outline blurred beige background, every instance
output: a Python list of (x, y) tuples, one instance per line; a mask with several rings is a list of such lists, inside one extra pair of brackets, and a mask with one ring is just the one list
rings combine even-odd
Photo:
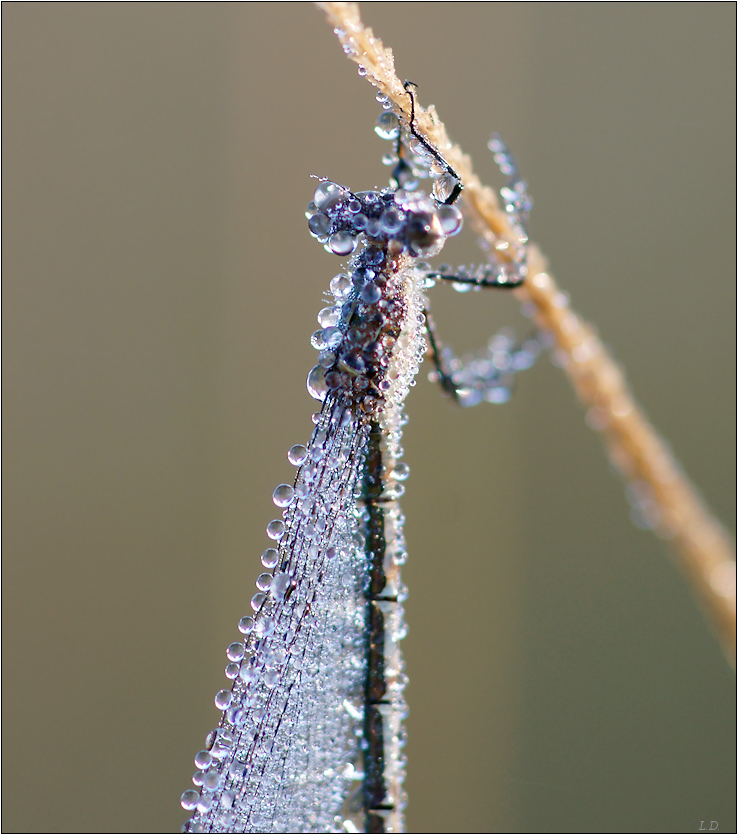
[[(223, 682), (224, 652), (253, 593), (273, 486), (291, 475), (285, 450), (309, 437), (313, 404), (304, 388), (321, 296), (340, 264), (310, 238), (303, 213), (318, 173), (359, 189), (385, 183), (373, 92), (345, 58), (319, 12), (309, 4), (4, 3), (3, 14), (4, 169), (4, 832), (174, 832), (185, 818), (177, 802), (193, 771), (192, 758), (218, 717), (212, 698)], [(543, 358), (505, 407), (458, 411), (422, 377), (409, 402), (406, 434), (408, 567), (409, 830), (416, 832), (692, 832), (706, 819), (734, 832), (733, 677), (663, 544), (630, 524), (623, 494), (560, 371)], [(734, 228), (734, 7), (733, 3), (376, 4), (365, 6), (365, 19), (395, 49), (399, 73), (417, 83), (487, 180), (499, 183), (485, 142), (492, 129), (500, 131), (518, 156), (536, 202), (531, 229), (577, 309), (596, 324), (623, 364), (643, 405), (721, 519), (734, 529)], [(459, 351), (473, 349), (504, 323), (527, 329), (512, 300), (493, 293), (462, 296), (440, 287), (433, 306), (446, 339)], [(471, 234), (448, 258), (471, 261), (475, 251)]]

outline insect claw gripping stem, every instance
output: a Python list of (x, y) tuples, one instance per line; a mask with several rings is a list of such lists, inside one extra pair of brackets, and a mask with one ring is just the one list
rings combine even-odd
[(460, 177), (453, 168), (430, 142), (418, 132), (415, 126), (415, 95), (412, 88), (418, 87), (412, 82), (405, 80), (403, 85), (411, 101), (411, 112), (409, 122), (409, 130), (412, 135), (445, 170), (447, 174), (454, 179), (454, 185), (450, 194), (443, 202), (448, 205), (455, 203), (462, 191), (463, 185)]

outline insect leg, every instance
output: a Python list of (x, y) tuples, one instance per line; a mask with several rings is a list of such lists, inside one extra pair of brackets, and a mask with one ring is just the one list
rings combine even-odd
[(533, 365), (540, 351), (541, 342), (534, 336), (517, 343), (511, 330), (502, 330), (490, 339), (487, 346), (476, 354), (460, 360), (447, 348), (440, 345), (433, 319), (425, 309), (426, 329), (429, 346), (429, 354), (435, 368), (430, 377), (463, 408), (483, 402), (502, 403), (509, 399), (516, 373)]
[(437, 337), (435, 325), (429, 311), (424, 309), (425, 327), (428, 340), (428, 352), (435, 369), (435, 380), (440, 384), (442, 389), (447, 393), (458, 403), (459, 399), (458, 390), (453, 378), (453, 371), (449, 365), (455, 360), (448, 350), (442, 347)]
[(521, 265), (508, 265), (504, 267), (492, 263), (475, 266), (459, 267), (453, 273), (443, 265), (438, 272), (432, 270), (426, 273), (426, 278), (436, 280), (479, 287), (492, 287), (506, 289), (510, 289), (520, 286), (525, 279), (526, 271), (521, 269)]
[(418, 132), (415, 126), (415, 95), (412, 89), (416, 87), (414, 83), (406, 80), (403, 85), (411, 100), (411, 112), (409, 122), (409, 129), (411, 134), (436, 161), (445, 171), (448, 176), (454, 180), (452, 189), (450, 193), (442, 202), (447, 205), (451, 205), (457, 200), (461, 193), (463, 186), (461, 179), (453, 168), (430, 142)]

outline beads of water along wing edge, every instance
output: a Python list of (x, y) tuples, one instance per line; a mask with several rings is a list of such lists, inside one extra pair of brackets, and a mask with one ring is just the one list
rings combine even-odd
[(293, 487), (287, 484), (280, 484), (275, 489), (273, 493), (273, 501), (276, 506), (281, 507), (287, 507), (291, 504), (294, 497), (294, 491)]

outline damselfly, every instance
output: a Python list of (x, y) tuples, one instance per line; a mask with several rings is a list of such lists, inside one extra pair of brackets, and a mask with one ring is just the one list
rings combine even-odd
[[(404, 830), (404, 689), (407, 681), (399, 644), (405, 633), (402, 605), (407, 593), (399, 572), (407, 557), (399, 501), (409, 469), (402, 459), (403, 404), (425, 354), (430, 354), (441, 388), (463, 406), (507, 400), (514, 372), (532, 365), (539, 348), (535, 338), (517, 346), (507, 333), (492, 338), (486, 350), (462, 364), (440, 345), (428, 314), (425, 292), (440, 280), (463, 286), (513, 288), (526, 278), (526, 223), (530, 202), (511, 156), (497, 136), (489, 142), (496, 161), (511, 181), (500, 191), (514, 234), (516, 251), (477, 268), (433, 268), (423, 259), (439, 254), (447, 238), (460, 232), (463, 218), (455, 203), (464, 185), (439, 152), (414, 129), (414, 95), (407, 84), (412, 113), (406, 125), (387, 105), (376, 130), (393, 144), (391, 188), (356, 193), (331, 181), (321, 181), (308, 208), (309, 230), (331, 253), (350, 258), (346, 270), (330, 280), (331, 304), (320, 311), (312, 343), (320, 355), (306, 382), (311, 395), (322, 404), (309, 443), (291, 447), (287, 458), (298, 468), (293, 485), (279, 484), (272, 497), (283, 515), (266, 526), (273, 545), (262, 552), (263, 567), (251, 605), (254, 612), (238, 622), (242, 638), (228, 646), (226, 676), (232, 683), (214, 698), (223, 718), (195, 759), (194, 787), (182, 794), (182, 806), (194, 813), (183, 829), (192, 832), (398, 832)], [(417, 188), (420, 178), (432, 179), (430, 195)]]

